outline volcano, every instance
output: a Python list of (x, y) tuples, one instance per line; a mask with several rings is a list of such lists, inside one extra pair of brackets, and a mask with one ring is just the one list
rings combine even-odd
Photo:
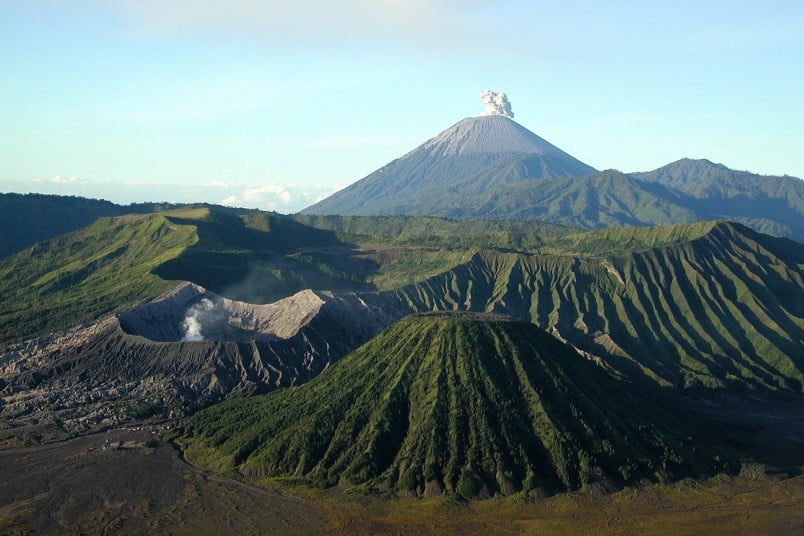
[(251, 398), (229, 400), (196, 414), (186, 425), (184, 441), (190, 443), (189, 458), (214, 470), (235, 471), (251, 476), (298, 477), (327, 486), (346, 483), (418, 495), (456, 494), (467, 499), (527, 492), (541, 494), (588, 487), (615, 487), (644, 480), (668, 479), (708, 472), (719, 464), (705, 445), (676, 406), (617, 378), (534, 325), (495, 315), (468, 313), (438, 313), (405, 317), (305, 385)]
[(581, 176), (594, 173), (595, 169), (583, 163), (509, 118), (499, 115), (488, 115), (463, 119), (412, 151), (381, 168), (359, 181), (306, 209), (301, 213), (328, 215), (424, 215), (462, 218), (470, 217), (482, 209), (492, 190), (508, 184)]

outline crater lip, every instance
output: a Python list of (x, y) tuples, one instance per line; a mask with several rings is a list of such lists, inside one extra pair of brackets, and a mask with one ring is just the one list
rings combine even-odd
[[(228, 299), (192, 283), (185, 283), (150, 302), (145, 303), (118, 315), (119, 325), (126, 334), (139, 336), (155, 342), (186, 342), (217, 341), (248, 342), (287, 339), (293, 336), (317, 314), (325, 302), (321, 295), (311, 290), (306, 290), (270, 304), (254, 304)], [(188, 338), (189, 321), (194, 326), (196, 337)]]

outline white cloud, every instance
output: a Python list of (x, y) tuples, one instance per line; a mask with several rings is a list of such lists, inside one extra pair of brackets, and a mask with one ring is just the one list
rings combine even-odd
[(209, 188), (231, 189), (239, 185), (238, 183), (234, 182), (230, 182), (218, 180), (208, 181), (201, 184), (201, 186)]
[(240, 193), (232, 193), (219, 201), (223, 205), (247, 208), (253, 208), (288, 213), (296, 212), (326, 197), (336, 190), (331, 186), (317, 185), (300, 187), (290, 186), (274, 183), (267, 183), (257, 186), (247, 187)]
[(167, 184), (163, 184), (161, 180), (155, 179), (130, 179), (128, 180), (121, 181), (123, 184), (131, 186), (168, 186)]
[(56, 177), (52, 178), (50, 182), (54, 183), (63, 184), (69, 184), (74, 183), (79, 179), (76, 177), (71, 177), (67, 178), (59, 176), (54, 176)]
[(283, 186), (269, 183), (255, 188), (247, 188), (243, 195), (243, 200), (247, 202), (258, 202), (264, 200), (266, 196), (270, 199), (275, 199), (280, 201), (284, 205), (288, 205), (293, 200), (293, 196), (288, 189)]

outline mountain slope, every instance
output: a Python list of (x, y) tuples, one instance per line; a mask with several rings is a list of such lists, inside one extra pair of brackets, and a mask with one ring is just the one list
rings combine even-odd
[[(193, 284), (184, 284), (151, 302), (85, 326), (7, 346), (0, 354), (0, 416), (4, 424), (17, 428), (28, 424), (53, 425), (71, 433), (92, 431), (153, 415), (181, 417), (232, 393), (262, 392), (307, 381), (399, 317), (365, 304), (353, 294), (339, 296), (307, 290), (269, 305), (256, 305), (225, 299)], [(198, 321), (189, 339), (188, 317)], [(205, 315), (198, 314), (199, 306), (204, 306)]]
[[(239, 273), (238, 257), (254, 258), (268, 274), (284, 259), (307, 255), (312, 262), (294, 261), (317, 269), (306, 275), (295, 266), (287, 269), (292, 279), (273, 291), (304, 285), (348, 282), (331, 267), (349, 269), (362, 254), (330, 242), (332, 235), (315, 233), (293, 221), (273, 221), (280, 216), (252, 214), (253, 218), (215, 220), (207, 209), (101, 220), (87, 229), (41, 245), (41, 257), (29, 250), (0, 262), (3, 343), (100, 318), (99, 322), (0, 348), (0, 416), (13, 423), (49, 422), (57, 416), (67, 427), (116, 423), (114, 409), (140, 397), (161, 401), (162, 415), (219, 399), (233, 392), (265, 391), (308, 380), (405, 314), (441, 310), (503, 313), (532, 323), (571, 345), (585, 356), (635, 384), (668, 387), (688, 395), (770, 394), (797, 399), (804, 391), (804, 301), (804, 245), (755, 233), (741, 225), (715, 222), (650, 228), (614, 228), (561, 236), (542, 243), (538, 253), (486, 250), (475, 254), (462, 250), (434, 276), (384, 292), (301, 292), (269, 305), (229, 302), (201, 289), (170, 305), (166, 299), (131, 307), (178, 283), (153, 275), (168, 266), (177, 279), (205, 278), (220, 281)], [(413, 235), (398, 237), (404, 245), (399, 274), (421, 274), (429, 270), (413, 261), (427, 250), (413, 243), (454, 227), (438, 227), (439, 220), (424, 220), (412, 225)], [(370, 234), (378, 242), (400, 222), (392, 218), (384, 227), (373, 220), (327, 221), (332, 228)], [(204, 341), (185, 342), (187, 317), (206, 299), (211, 301), (210, 324), (198, 316)], [(293, 250), (305, 239), (325, 249)], [(509, 245), (512, 238), (506, 225), (498, 240)], [(102, 415), (113, 421), (87, 420)]]
[[(372, 290), (378, 286), (391, 288), (430, 277), (466, 260), (481, 247), (529, 249), (539, 247), (553, 237), (571, 232), (568, 228), (531, 222), (477, 222), (470, 224), (440, 219), (384, 218), (345, 218), (289, 217), (267, 212), (207, 206), (102, 219), (90, 226), (56, 238), (0, 260), (0, 343), (39, 335), (103, 316), (159, 294), (183, 280), (192, 282), (228, 298), (256, 303), (269, 303), (307, 289), (341, 291)], [(179, 242), (175, 242), (177, 229), (185, 232)]]
[[(199, 210), (103, 220), (89, 228), (0, 261), (0, 342), (19, 340), (95, 319), (153, 297), (182, 280), (210, 284), (212, 291), (234, 299), (251, 296), (284, 298), (303, 288), (361, 291), (358, 298), (368, 306), (387, 311), (391, 321), (409, 312), (460, 310), (499, 312), (533, 322), (630, 377), (646, 375), (661, 384), (687, 388), (743, 388), (802, 392), (804, 372), (800, 349), (804, 346), (804, 312), (801, 298), (804, 287), (804, 245), (762, 235), (734, 223), (705, 223), (654, 228), (615, 228), (550, 238), (528, 237), (522, 241), (506, 227), (496, 239), (494, 231), (477, 239), (510, 246), (520, 243), (540, 244), (536, 252), (486, 250), (428, 251), (427, 245), (444, 233), (462, 229), (425, 220), (412, 227), (421, 229), (389, 249), (354, 250), (328, 231), (317, 232), (298, 223), (275, 215), (252, 215), (249, 221)], [(332, 229), (348, 230), (368, 243), (387, 240), (382, 229), (394, 234), (396, 219), (380, 227), (372, 220), (327, 222)], [(380, 292), (364, 292), (379, 268), (396, 281), (415, 281)], [(473, 238), (471, 225), (456, 243)], [(361, 331), (359, 315), (353, 329)]]
[(403, 305), (412, 311), (461, 310), (502, 313), (533, 322), (634, 379), (644, 375), (662, 384), (686, 388), (770, 389), (800, 393), (804, 388), (804, 300), (804, 245), (759, 234), (739, 224), (703, 223), (645, 229), (623, 228), (600, 230), (562, 238), (543, 254), (482, 252), (466, 263), (421, 283), (366, 297), (369, 303)]
[(481, 203), (486, 191), (493, 186), (521, 179), (547, 179), (586, 175), (594, 170), (506, 117), (500, 116), (483, 116), (464, 119), (407, 154), (341, 191), (304, 210), (302, 214), (381, 215), (429, 215), (450, 216), (441, 205), (449, 204), (454, 211), (464, 211), (467, 217), (476, 205)]
[(111, 202), (58, 196), (31, 194), (26, 195), (9, 193), (0, 195), (0, 227), (3, 231), (0, 235), (0, 258), (22, 250), (34, 243), (48, 240), (56, 236), (67, 233), (90, 224), (100, 217), (120, 215), (119, 207)]
[(549, 493), (601, 483), (604, 487), (635, 481), (704, 473), (718, 465), (701, 445), (695, 453), (691, 429), (670, 416), (670, 411), (633, 388), (616, 382), (605, 372), (532, 324), (473, 314), (438, 314), (404, 318), (306, 385), (256, 398), (231, 400), (196, 414), (185, 427), (189, 459), (217, 470), (236, 470), (244, 474), (304, 477), (323, 484), (368, 483), (383, 489), (431, 495), (447, 491), (468, 498), (537, 490)]
[(748, 172), (732, 170), (721, 164), (715, 164), (707, 160), (682, 159), (650, 172), (630, 174), (640, 180), (660, 183), (689, 195), (684, 204), (699, 215), (699, 219), (727, 219), (738, 221), (764, 233), (790, 237), (804, 243), (804, 181), (794, 177), (763, 176)]
[(22, 250), (37, 242), (44, 242), (89, 225), (101, 217), (110, 217), (128, 214), (144, 214), (179, 208), (169, 203), (141, 203), (122, 206), (103, 200), (69, 196), (33, 194), (0, 193), (0, 258), (4, 257)]
[(681, 195), (670, 188), (657, 184), (640, 181), (613, 169), (582, 177), (557, 180), (536, 184), (529, 181), (521, 181), (490, 189), (487, 202), (473, 213), (471, 217), (529, 219), (536, 219), (589, 229), (612, 226), (661, 225), (676, 223), (689, 223), (703, 219), (694, 211), (687, 207)]
[(31, 247), (10, 257), (0, 260), (0, 343), (66, 328), (81, 322), (92, 320), (122, 307), (159, 294), (174, 284), (155, 276), (150, 272), (162, 263), (179, 255), (199, 240), (193, 227), (172, 223), (163, 215), (102, 218), (89, 227)]

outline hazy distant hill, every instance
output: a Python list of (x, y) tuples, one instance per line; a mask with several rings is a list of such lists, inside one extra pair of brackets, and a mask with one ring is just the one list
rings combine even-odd
[(72, 231), (90, 224), (100, 217), (118, 215), (122, 214), (121, 207), (110, 202), (100, 200), (52, 195), (0, 193), (0, 258), (21, 250), (34, 243), (48, 240), (56, 236)]
[(799, 178), (787, 176), (764, 176), (744, 171), (736, 171), (707, 160), (683, 159), (650, 172), (630, 174), (637, 179), (659, 183), (684, 193), (680, 203), (694, 211), (699, 219), (728, 219), (746, 224), (759, 231), (779, 236), (786, 236), (804, 243), (804, 181)]

